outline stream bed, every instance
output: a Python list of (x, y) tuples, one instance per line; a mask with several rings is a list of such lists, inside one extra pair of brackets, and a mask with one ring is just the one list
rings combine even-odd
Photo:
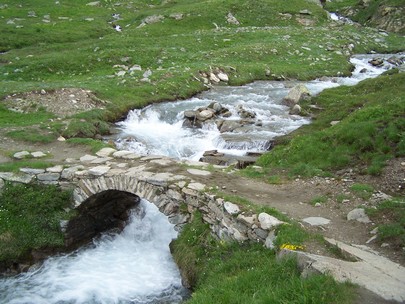
[[(115, 139), (117, 146), (121, 149), (130, 150), (141, 155), (163, 155), (178, 159), (200, 160), (206, 151), (216, 150), (220, 153), (227, 155), (243, 156), (249, 154), (259, 154), (269, 150), (273, 139), (278, 136), (284, 135), (310, 122), (310, 118), (297, 115), (291, 115), (289, 107), (282, 104), (282, 100), (293, 87), (298, 84), (305, 85), (313, 97), (325, 89), (345, 85), (354, 85), (362, 80), (375, 77), (396, 65), (387, 62), (393, 55), (354, 55), (350, 60), (354, 67), (352, 77), (335, 77), (305, 82), (293, 81), (258, 81), (240, 87), (218, 86), (189, 99), (175, 102), (165, 102), (130, 111), (126, 119), (116, 125), (121, 130)], [(185, 126), (185, 112), (208, 106), (214, 103), (218, 103), (232, 114), (222, 119), (226, 121), (241, 121), (239, 108), (255, 115), (254, 120), (249, 125), (227, 131), (220, 130), (214, 122), (206, 123), (199, 128)], [(384, 62), (378, 66), (371, 65), (369, 61), (376, 58), (380, 58)]]

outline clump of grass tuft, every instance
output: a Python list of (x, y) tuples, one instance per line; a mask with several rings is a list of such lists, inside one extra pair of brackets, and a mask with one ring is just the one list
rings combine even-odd
[(70, 215), (64, 210), (71, 207), (72, 201), (70, 192), (61, 190), (55, 186), (16, 184), (6, 183), (0, 195), (0, 261), (8, 265), (13, 262), (17, 262), (28, 257), (31, 250), (45, 248), (62, 247), (64, 243), (63, 236), (60, 227), (60, 221), (68, 219)]
[(21, 161), (17, 161), (2, 163), (0, 163), (0, 171), (5, 172), (19, 172), (20, 168), (45, 169), (51, 167), (55, 164), (52, 163), (38, 160), (19, 160)]
[(91, 138), (69, 138), (71, 139), (67, 139), (66, 142), (73, 145), (85, 145), (89, 146), (92, 152), (95, 153), (103, 148), (108, 147), (112, 147), (111, 145), (102, 141), (93, 139)]
[(364, 199), (365, 200), (369, 199), (372, 195), (374, 191), (374, 189), (372, 186), (365, 184), (354, 183), (350, 188), (351, 191), (357, 196)]
[(310, 203), (311, 205), (322, 204), (326, 203), (328, 199), (326, 196), (317, 196), (312, 199), (311, 199)]
[(392, 245), (394, 249), (402, 250), (405, 245), (405, 202), (402, 200), (395, 199), (391, 200), (388, 200), (381, 203), (375, 209), (369, 208), (366, 210), (368, 215), (377, 223), (378, 229), (378, 240), (381, 242), (387, 242)]

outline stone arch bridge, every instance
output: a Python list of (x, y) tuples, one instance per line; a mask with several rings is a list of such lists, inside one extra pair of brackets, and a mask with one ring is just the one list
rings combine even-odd
[[(67, 159), (64, 164), (48, 168), (43, 170), (27, 168), (21, 169), (19, 174), (0, 172), (0, 183), (4, 180), (27, 183), (36, 182), (59, 185), (64, 188), (73, 189), (73, 195), (75, 207), (79, 212), (79, 216), (66, 223), (62, 223), (66, 238), (67, 246), (86, 242), (99, 233), (112, 228), (122, 228), (129, 215), (128, 211), (139, 203), (140, 199), (144, 199), (156, 205), (160, 210), (178, 230), (191, 220), (195, 211), (199, 211), (204, 221), (209, 224), (213, 233), (222, 239), (241, 241), (252, 240), (262, 242), (268, 247), (272, 248), (277, 226), (283, 223), (274, 217), (266, 213), (257, 214), (243, 207), (216, 197), (203, 181), (210, 182), (210, 165), (201, 162), (179, 161), (161, 156), (150, 156), (142, 157), (129, 151), (120, 151), (110, 148), (104, 148), (95, 155), (85, 155), (79, 159)], [(220, 170), (225, 168), (216, 166), (215, 170)]]

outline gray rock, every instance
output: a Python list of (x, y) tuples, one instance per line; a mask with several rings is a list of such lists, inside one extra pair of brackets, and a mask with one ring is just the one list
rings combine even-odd
[(356, 208), (349, 212), (347, 216), (347, 220), (355, 220), (359, 222), (366, 223), (370, 223), (371, 221), (367, 215), (366, 214), (364, 209), (362, 208)]
[(254, 214), (252, 215), (239, 214), (237, 217), (237, 218), (240, 222), (245, 224), (251, 227), (252, 226), (256, 223), (257, 219), (257, 215)]
[(227, 74), (223, 72), (219, 72), (217, 75), (218, 79), (220, 79), (220, 81), (227, 82), (229, 81), (229, 78)]
[(0, 178), (6, 181), (22, 183), (27, 184), (31, 182), (34, 178), (34, 176), (29, 174), (16, 174), (8, 172), (0, 172)]
[(17, 159), (22, 159), (27, 157), (31, 155), (30, 152), (26, 151), (19, 151), (21, 152), (17, 152), (12, 156)]
[(165, 19), (166, 18), (162, 15), (151, 15), (153, 16), (149, 16), (144, 19), (142, 23), (149, 24), (151, 24), (159, 22)]
[(203, 191), (206, 187), (206, 185), (199, 183), (190, 183), (188, 186), (188, 188), (194, 190), (199, 191)]
[(3, 187), (4, 189), (5, 184), (4, 180), (0, 178), (0, 194), (1, 194)]
[(301, 101), (310, 97), (310, 93), (307, 87), (301, 84), (299, 84), (291, 89), (283, 100), (283, 104), (292, 107), (297, 104)]
[(215, 114), (213, 110), (211, 109), (207, 109), (197, 113), (197, 118), (202, 121), (205, 121), (212, 118), (214, 115)]
[(108, 147), (104, 148), (103, 148), (96, 153), (97, 156), (102, 157), (108, 157), (113, 153), (117, 151), (118, 150)]
[(62, 171), (61, 176), (62, 179), (71, 179), (75, 176), (75, 172), (80, 170), (84, 170), (82, 169), (86, 168), (82, 165), (77, 165), (79, 166), (75, 166), (67, 168), (66, 168)]
[(94, 2), (90, 2), (85, 5), (87, 6), (99, 6), (100, 5), (100, 1), (92, 1)]
[(58, 181), (60, 177), (60, 174), (58, 173), (42, 173), (37, 175), (37, 179), (42, 182), (47, 182)]
[(239, 213), (240, 213), (240, 209), (237, 205), (230, 202), (224, 202), (224, 207), (225, 211), (231, 215), (235, 215)]
[(61, 165), (56, 165), (58, 166), (51, 167), (46, 169), (47, 172), (54, 173), (61, 173), (63, 170), (63, 166)]
[(312, 226), (319, 226), (328, 225), (330, 222), (330, 220), (322, 217), (306, 217), (308, 218), (304, 218), (302, 221)]
[(240, 25), (240, 22), (234, 17), (232, 13), (228, 13), (228, 16), (227, 14), (226, 19), (228, 23), (236, 25)]
[(182, 17), (185, 16), (181, 13), (173, 13), (169, 15), (169, 17), (176, 20), (180, 20), (184, 18)]
[(274, 228), (284, 223), (284, 222), (279, 220), (276, 218), (275, 217), (263, 212), (259, 214), (258, 218), (261, 228), (267, 230)]
[(85, 156), (80, 157), (80, 162), (85, 163), (89, 163), (94, 160), (97, 159), (97, 156), (89, 155), (83, 155)]
[(289, 113), (291, 115), (299, 115), (301, 113), (302, 109), (300, 105), (297, 104), (293, 106)]
[(41, 158), (46, 156), (48, 154), (46, 154), (41, 151), (35, 151), (37, 152), (32, 152), (31, 155), (35, 158)]
[(189, 168), (191, 169), (187, 169), (187, 172), (193, 175), (202, 176), (208, 176), (212, 174), (209, 171), (196, 169)]
[(20, 168), (20, 172), (23, 172), (27, 174), (34, 175), (42, 173), (46, 172), (45, 171), (44, 169), (40, 169), (26, 168)]
[(265, 241), (265, 247), (270, 248), (268, 249), (273, 249), (275, 248), (274, 243), (274, 242), (276, 239), (276, 235), (274, 230), (273, 230), (271, 231), (270, 231)]
[(90, 168), (88, 171), (89, 174), (92, 175), (97, 176), (101, 176), (107, 173), (110, 169), (110, 167), (108, 166), (98, 166), (96, 167)]
[(211, 72), (209, 76), (210, 81), (215, 83), (219, 83), (220, 81), (220, 79), (215, 74)]

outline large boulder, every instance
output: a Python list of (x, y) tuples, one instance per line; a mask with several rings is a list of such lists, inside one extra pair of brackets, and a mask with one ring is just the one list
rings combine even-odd
[(283, 99), (282, 103), (292, 108), (293, 107), (301, 101), (303, 100), (307, 100), (309, 99), (311, 95), (308, 89), (305, 85), (299, 84), (295, 86), (294, 86), (288, 93), (286, 97)]

